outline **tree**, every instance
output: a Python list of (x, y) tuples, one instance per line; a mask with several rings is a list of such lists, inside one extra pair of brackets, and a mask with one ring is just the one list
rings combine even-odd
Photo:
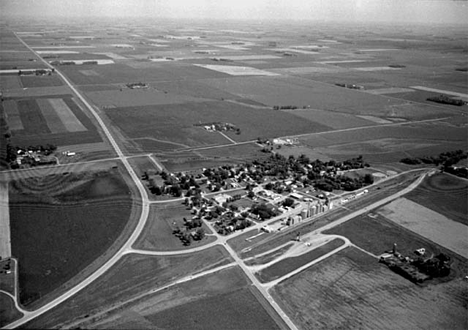
[(364, 179), (364, 183), (367, 185), (372, 184), (374, 183), (374, 179), (373, 175), (368, 173), (369, 174), (365, 174)]
[(286, 198), (283, 202), (283, 206), (285, 207), (289, 207), (293, 205), (294, 204), (294, 200), (291, 198)]

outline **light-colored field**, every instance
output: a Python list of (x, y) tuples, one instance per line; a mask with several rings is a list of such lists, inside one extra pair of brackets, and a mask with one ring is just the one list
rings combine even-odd
[(367, 330), (382, 329), (444, 329), (459, 330), (466, 329), (467, 324), (466, 311), (466, 285), (461, 278), (434, 286), (422, 287), (417, 286), (378, 263), (376, 259), (354, 248), (347, 248), (302, 272), (278, 284), (273, 290), (272, 295), (290, 318), (294, 320), (299, 329), (363, 329)]
[(231, 56), (222, 56), (221, 58), (235, 61), (252, 60), (256, 60), (275, 59), (280, 59), (281, 57), (273, 55), (235, 55)]
[[(97, 62), (97, 65), (105, 65), (112, 64), (116, 63), (112, 60), (110, 59), (89, 59), (85, 60), (67, 60), (67, 62), (73, 62), (77, 65), (81, 65), (87, 62), (94, 61), (92, 62)], [(51, 63), (52, 61), (48, 62)]]
[(78, 54), (80, 53), (76, 51), (62, 50), (44, 50), (42, 51), (35, 51), (39, 54)]
[(248, 48), (240, 46), (232, 45), (216, 45), (216, 47), (217, 47), (233, 50), (249, 50)]
[(386, 66), (382, 66), (380, 67), (367, 67), (357, 68), (353, 68), (354, 70), (367, 72), (378, 71), (392, 70), (395, 71), (402, 70), (399, 68), (394, 68)]
[(358, 115), (357, 117), (363, 118), (363, 119), (380, 124), (387, 124), (392, 123), (391, 121), (381, 118), (373, 116), (367, 115)]
[(72, 111), (64, 101), (63, 99), (52, 98), (47, 100), (53, 109), (68, 132), (74, 132), (87, 131), (86, 127), (82, 124)]
[(0, 255), (1, 259), (11, 257), (11, 249), (10, 226), (9, 200), (8, 183), (0, 181)]
[(451, 95), (460, 97), (464, 98), (468, 98), (468, 94), (460, 93), (444, 90), (437, 89), (425, 87), (423, 86), (411, 86), (411, 88), (424, 91), (439, 93)]
[(7, 117), (6, 119), (8, 123), (10, 130), (22, 130), (24, 129), (23, 124), (21, 120), (20, 114), (18, 110), (17, 104), (15, 100), (7, 100), (3, 102), (3, 104)]
[(71, 92), (68, 86), (62, 86), (45, 87), (37, 88), (31, 88), (19, 89), (4, 91), (4, 97), (14, 97), (12, 98), (21, 97), (36, 97), (40, 96), (59, 95), (70, 94)]
[(377, 52), (394, 51), (398, 50), (400, 49), (395, 49), (387, 48), (389, 49), (381, 48), (378, 48), (374, 49), (361, 49), (358, 51), (363, 52)]
[(59, 153), (68, 151), (72, 152), (81, 153), (88, 153), (92, 152), (109, 150), (109, 149), (108, 145), (104, 142), (99, 142), (95, 143), (91, 143), (81, 144), (70, 145), (58, 146), (57, 151)]
[(298, 109), (294, 110), (282, 110), (296, 116), (311, 120), (330, 127), (334, 129), (343, 129), (347, 128), (367, 126), (372, 125), (373, 121), (369, 121), (362, 116), (355, 116), (350, 114), (344, 113), (340, 113), (332, 111), (328, 111), (313, 109)]
[(379, 213), (392, 221), (429, 239), (434, 242), (451, 250), (468, 259), (468, 227), (460, 223), (451, 220), (444, 216), (410, 200), (404, 198), (400, 198), (380, 209)]
[(414, 89), (405, 88), (391, 87), (389, 88), (383, 88), (371, 90), (367, 90), (366, 92), (371, 94), (378, 95), (386, 94), (401, 93), (414, 92)]
[(56, 111), (51, 105), (48, 99), (39, 98), (36, 101), (47, 124), (47, 126), (52, 134), (68, 132), (65, 126)]
[(99, 76), (99, 75), (96, 71), (92, 70), (79, 70), (79, 72), (86, 76)]
[(101, 107), (103, 106), (128, 107), (167, 104), (177, 104), (191, 102), (205, 102), (207, 99), (192, 97), (187, 95), (183, 95), (170, 93), (164, 93), (151, 88), (142, 90), (136, 89), (132, 90), (125, 87), (124, 89), (115, 91), (114, 90), (106, 91), (86, 92), (87, 96), (97, 105)]
[(350, 63), (358, 63), (367, 62), (367, 60), (332, 60), (328, 61), (320, 61), (316, 63), (325, 64), (333, 64)]
[(104, 52), (102, 53), (95, 53), (93, 54), (100, 55), (104, 55), (112, 59), (119, 60), (124, 60), (128, 58), (118, 54), (117, 54), (110, 52)]
[(300, 67), (286, 68), (270, 69), (270, 71), (280, 74), (300, 74), (331, 73), (336, 73), (348, 71), (347, 69), (341, 68), (336, 66), (332, 66), (326, 67), (318, 66), (316, 67)]
[(224, 73), (235, 76), (274, 76), (278, 75), (278, 74), (250, 67), (240, 66), (234, 66), (214, 65), (210, 65), (194, 64), (197, 66), (216, 71)]
[(95, 46), (85, 45), (63, 45), (61, 46), (34, 46), (30, 48), (35, 49), (65, 49), (70, 48), (68, 49), (91, 48), (95, 48)]

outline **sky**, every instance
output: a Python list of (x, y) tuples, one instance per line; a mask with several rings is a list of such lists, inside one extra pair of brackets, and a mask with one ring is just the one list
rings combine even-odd
[(466, 24), (468, 13), (468, 0), (0, 0), (0, 13), (2, 17), (21, 14), (39, 17), (91, 17), (95, 16), (116, 17), (144, 17), (218, 19), (237, 19), (270, 20), (278, 19), (334, 21), (365, 22), (398, 22)]

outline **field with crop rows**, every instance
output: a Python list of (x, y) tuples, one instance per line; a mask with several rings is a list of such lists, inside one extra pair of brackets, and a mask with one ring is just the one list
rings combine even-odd
[(370, 256), (353, 248), (347, 248), (302, 272), (282, 282), (273, 289), (272, 295), (288, 315), (293, 319), (300, 329), (379, 329), (393, 329), (397, 328), (414, 329), (465, 329), (467, 324), (466, 311), (466, 284), (460, 279), (434, 286), (420, 287), (394, 273)]
[(10, 212), (12, 247), (12, 253), (19, 261), (19, 282), (21, 303), (27, 305), (57, 288), (75, 275), (103, 253), (112, 245), (128, 222), (132, 206), (130, 191), (117, 172), (105, 174), (56, 175), (40, 178), (29, 178), (10, 182)]

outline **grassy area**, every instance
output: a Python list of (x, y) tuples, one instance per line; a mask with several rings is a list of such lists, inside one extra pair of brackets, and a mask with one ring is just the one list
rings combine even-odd
[(58, 86), (62, 86), (63, 84), (60, 78), (56, 75), (46, 75), (44, 76), (21, 76), (20, 79), (22, 84), (24, 88), (45, 87)]
[(70, 174), (20, 179), (10, 183), (10, 208), (12, 247), (12, 254), (19, 260), (19, 296), (22, 304), (29, 305), (62, 285), (100, 256), (111, 246), (120, 235), (129, 220), (132, 209), (132, 203), (129, 190), (117, 169), (109, 172)]
[(466, 284), (460, 279), (434, 286), (420, 287), (394, 273), (368, 255), (354, 248), (347, 248), (302, 272), (278, 284), (272, 291), (273, 297), (299, 328), (306, 329), (436, 329), (466, 329)]
[(2, 293), (0, 293), (0, 326), (2, 327), (16, 320), (17, 320), (23, 316), (23, 313), (22, 313), (16, 309), (13, 299), (12, 299), (8, 296)]
[[(180, 201), (161, 206), (153, 204), (151, 207), (150, 212), (146, 226), (141, 235), (135, 243), (133, 247), (143, 249), (161, 251), (168, 251), (188, 249), (210, 243), (216, 240), (216, 236), (205, 236), (205, 238), (199, 241), (192, 241), (191, 246), (184, 246), (179, 238), (173, 235), (174, 221), (182, 230), (184, 226), (183, 218), (191, 219), (192, 215), (185, 205), (182, 205)], [(202, 227), (207, 235), (211, 233), (210, 228), (203, 223)]]
[(405, 197), (447, 217), (463, 224), (468, 225), (468, 220), (467, 216), (468, 212), (468, 185), (467, 181), (448, 174), (440, 173), (426, 178), (416, 189), (405, 196)]
[(151, 324), (154, 328), (174, 329), (287, 329), (285, 324), (268, 303), (248, 282), (240, 269), (236, 267), (223, 270), (173, 287), (158, 293), (143, 298), (131, 304), (116, 312), (107, 314), (106, 317), (88, 321), (79, 326), (89, 328), (130, 328), (136, 325)]
[(285, 275), (330, 252), (343, 245), (344, 241), (340, 239), (335, 239), (327, 243), (310, 251), (295, 257), (291, 257), (283, 259), (272, 265), (259, 271), (256, 275), (259, 280), (263, 283), (270, 282)]
[(464, 274), (468, 269), (468, 261), (462, 257), (439, 245), (402, 227), (395, 224), (381, 215), (376, 213), (367, 213), (346, 222), (323, 233), (341, 235), (347, 237), (353, 243), (367, 251), (379, 255), (387, 251), (392, 249), (394, 243), (397, 243), (397, 249), (403, 256), (415, 256), (414, 251), (419, 248), (425, 247), (427, 256), (441, 252), (448, 255), (452, 258), (452, 271), (450, 277), (439, 279), (445, 281), (453, 278), (461, 273)]
[(232, 261), (228, 254), (223, 248), (216, 246), (200, 252), (174, 256), (149, 256), (132, 254), (124, 256), (116, 265), (88, 287), (80, 292), (71, 299), (26, 324), (25, 328), (35, 329), (42, 328), (51, 328), (78, 318), (85, 318), (104, 309), (120, 305), (131, 298), (161, 287), (186, 276), (191, 275), (226, 264)]

